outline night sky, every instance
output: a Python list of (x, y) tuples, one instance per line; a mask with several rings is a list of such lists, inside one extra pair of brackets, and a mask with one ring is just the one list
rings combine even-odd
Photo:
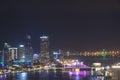
[(50, 45), (52, 50), (62, 49), (65, 50), (80, 50), (78, 51), (84, 50), (82, 51), (89, 50), (102, 50), (103, 48), (108, 49), (120, 49), (120, 4), (119, 0), (67, 0), (18, 0), (1, 0), (0, 3), (0, 46), (2, 49), (4, 41), (5, 42), (9, 42), (9, 43), (14, 46), (18, 46), (20, 44), (24, 44), (26, 35), (30, 34), (32, 38), (32, 45), (34, 49), (34, 51), (39, 51), (40, 42), (40, 38), (38, 38), (42, 35), (48, 35), (50, 38)]

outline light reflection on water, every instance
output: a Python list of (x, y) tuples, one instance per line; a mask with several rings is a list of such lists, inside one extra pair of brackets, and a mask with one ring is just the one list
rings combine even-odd
[(17, 76), (18, 76), (18, 80), (28, 80), (27, 77), (27, 73), (25, 72), (21, 73), (18, 73)]
[(84, 76), (85, 77), (90, 75), (90, 72), (88, 71), (83, 71), (79, 72), (69, 72), (69, 74), (70, 80), (84, 80)]
[[(27, 73), (27, 72), (18, 73), (3, 75), (1, 75), (0, 80), (103, 80), (105, 79), (101, 77), (97, 77), (96, 75), (96, 77), (92, 77), (88, 76), (90, 75), (90, 72), (88, 71), (74, 72), (64, 72), (60, 71), (56, 72), (51, 71), (49, 72), (43, 71), (41, 72), (31, 72)], [(86, 77), (87, 76), (89, 77)]]
[(2, 78), (0, 80), (5, 80), (5, 76), (7, 76), (2, 74), (0, 77)]

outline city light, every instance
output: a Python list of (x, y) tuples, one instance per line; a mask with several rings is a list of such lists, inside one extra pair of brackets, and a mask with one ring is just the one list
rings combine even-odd
[(93, 63), (93, 66), (98, 67), (102, 66), (101, 65), (101, 63)]
[(19, 47), (24, 47), (24, 45), (19, 45)]
[(0, 60), (0, 64), (3, 64), (2, 60), (1, 62)]
[(42, 36), (39, 38), (43, 39), (47, 39), (49, 37), (47, 36)]
[(112, 66), (112, 68), (120, 68), (120, 66)]

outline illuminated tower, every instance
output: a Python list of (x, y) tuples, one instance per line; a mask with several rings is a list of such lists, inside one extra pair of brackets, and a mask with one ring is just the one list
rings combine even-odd
[(44, 62), (48, 61), (50, 57), (49, 50), (49, 40), (48, 36), (41, 36), (40, 39), (40, 51), (41, 49), (40, 54), (40, 59), (43, 63)]
[(29, 35), (27, 35), (26, 39), (27, 39), (26, 43), (27, 43), (25, 47), (26, 49), (25, 53), (26, 61), (30, 61), (31, 63), (33, 53), (33, 49), (31, 43), (31, 36)]
[(14, 60), (15, 61), (18, 57), (17, 48), (16, 47), (13, 47), (9, 48), (9, 61)]
[(16, 60), (17, 62), (18, 56), (18, 48), (16, 47), (12, 47), (8, 48), (9, 50), (9, 63), (6, 65), (11, 66), (14, 64), (15, 64)]
[(24, 45), (19, 45), (18, 52), (18, 61), (21, 62), (25, 62), (25, 49)]
[(4, 43), (3, 56), (3, 58), (4, 66), (8, 67), (7, 66), (9, 62), (9, 48), (11, 47), (8, 43)]

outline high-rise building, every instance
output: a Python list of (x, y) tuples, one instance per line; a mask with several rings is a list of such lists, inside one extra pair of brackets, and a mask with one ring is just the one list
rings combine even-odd
[(9, 66), (11, 66), (16, 63), (18, 56), (18, 48), (16, 47), (10, 47), (9, 49), (8, 47), (9, 57), (9, 62), (6, 64)]
[(48, 61), (50, 57), (49, 48), (49, 40), (48, 36), (41, 36), (40, 39), (40, 60), (43, 62), (47, 61), (47, 59)]
[(31, 62), (33, 54), (33, 50), (31, 42), (31, 36), (29, 35), (28, 34), (26, 38), (27, 42), (26, 40), (27, 45), (26, 43), (25, 48), (26, 61), (30, 61)]
[(25, 62), (25, 57), (26, 59), (25, 53), (25, 49), (24, 45), (19, 45), (18, 50), (18, 61), (21, 62)]
[(31, 36), (29, 35), (27, 35), (25, 43), (25, 45), (19, 45), (18, 52), (18, 60), (17, 60), (20, 65), (29, 66), (31, 65), (33, 53), (33, 49), (31, 43)]
[(0, 50), (0, 68), (2, 68), (4, 63), (3, 64), (4, 59), (3, 61), (4, 57), (3, 54), (4, 56), (4, 51), (2, 50)]
[(9, 62), (9, 52), (8, 48), (12, 47), (7, 43), (4, 43), (3, 56), (3, 58), (4, 66), (8, 67), (7, 66)]
[(18, 52), (16, 47), (7, 48), (9, 49), (9, 61), (14, 60), (14, 61), (17, 60), (18, 57), (18, 53), (16, 52)]

